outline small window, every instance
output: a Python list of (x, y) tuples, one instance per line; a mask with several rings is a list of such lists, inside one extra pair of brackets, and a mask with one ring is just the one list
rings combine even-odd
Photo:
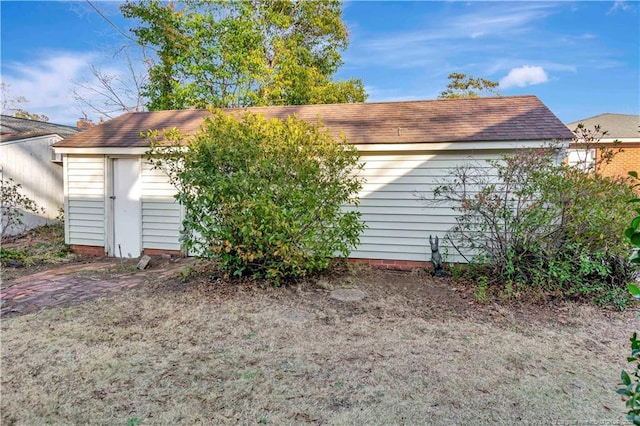
[(578, 168), (585, 171), (593, 170), (595, 166), (595, 161), (596, 153), (595, 149), (585, 150), (587, 149), (571, 149), (567, 151), (568, 165), (574, 167)]
[(61, 163), (62, 163), (62, 154), (56, 154), (52, 146), (49, 147), (50, 153), (50, 159), (52, 162)]

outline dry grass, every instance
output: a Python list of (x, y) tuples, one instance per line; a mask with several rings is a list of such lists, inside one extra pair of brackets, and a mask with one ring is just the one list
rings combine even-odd
[[(362, 270), (351, 276), (339, 275), (321, 283), (274, 289), (199, 280), (183, 285), (177, 281), (153, 283), (121, 295), (63, 309), (2, 320), (2, 424), (126, 424), (140, 419), (146, 424), (548, 424), (599, 424), (624, 420), (624, 406), (615, 393), (619, 372), (625, 365), (629, 335), (636, 323), (632, 313), (613, 314), (582, 306), (508, 308), (473, 304), (446, 280), (434, 280), (419, 274), (386, 273)], [(366, 300), (348, 303), (330, 299), (327, 287), (358, 287), (367, 293)]]

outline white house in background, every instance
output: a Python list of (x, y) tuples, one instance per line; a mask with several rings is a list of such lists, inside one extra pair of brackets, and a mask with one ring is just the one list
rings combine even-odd
[[(366, 182), (361, 192), (359, 209), (368, 227), (361, 236), (361, 243), (350, 257), (374, 264), (397, 268), (407, 268), (425, 265), (430, 258), (429, 235), (443, 236), (455, 223), (455, 212), (446, 206), (426, 206), (414, 194), (423, 192), (428, 198), (439, 180), (446, 177), (450, 168), (465, 163), (484, 164), (484, 160), (495, 159), (518, 148), (546, 146), (552, 141), (568, 144), (573, 135), (565, 125), (535, 96), (490, 98), (249, 108), (251, 112), (282, 119), (295, 113), (300, 120), (315, 121), (320, 118), (333, 135), (344, 134), (348, 142), (357, 146), (365, 166), (363, 172)], [(55, 152), (63, 156), (66, 218), (66, 240), (76, 251), (88, 254), (138, 257), (141, 253), (154, 254), (164, 251), (182, 255), (179, 239), (183, 214), (182, 208), (174, 199), (175, 190), (162, 172), (153, 169), (144, 158), (150, 142), (140, 138), (140, 133), (149, 129), (179, 128), (185, 135), (197, 131), (208, 110), (182, 110), (128, 113), (54, 144)], [(448, 261), (464, 261), (450, 248)], [(236, 113), (242, 110), (231, 109), (226, 112)]]
[(16, 182), (22, 185), (22, 194), (33, 200), (45, 211), (41, 214), (35, 214), (27, 212), (23, 218), (25, 228), (8, 230), (10, 235), (14, 235), (28, 229), (43, 225), (55, 219), (64, 204), (62, 156), (55, 154), (52, 148), (53, 144), (79, 132), (78, 128), (74, 127), (2, 115), (0, 119), (0, 176), (5, 180), (11, 178)]

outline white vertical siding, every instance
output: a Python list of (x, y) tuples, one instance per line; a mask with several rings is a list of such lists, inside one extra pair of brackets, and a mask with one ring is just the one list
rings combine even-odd
[(68, 155), (65, 161), (66, 167), (65, 173), (66, 207), (65, 218), (67, 225), (66, 239), (68, 244), (99, 246), (105, 246), (105, 163), (104, 156), (90, 156)]
[(182, 218), (182, 212), (180, 204), (175, 200), (174, 196), (177, 192), (175, 187), (170, 183), (167, 175), (160, 170), (154, 170), (149, 162), (143, 160), (142, 167), (142, 186), (141, 190), (142, 198), (142, 242), (143, 248), (153, 249), (180, 250), (180, 234)]
[(16, 182), (22, 185), (21, 193), (36, 202), (39, 207), (44, 208), (44, 212), (34, 214), (26, 211), (23, 218), (24, 228), (8, 230), (10, 234), (16, 234), (28, 229), (46, 224), (57, 217), (59, 209), (63, 207), (63, 171), (62, 164), (51, 162), (51, 145), (61, 139), (57, 134), (0, 143), (0, 167), (2, 171), (2, 179), (12, 178)]
[(363, 155), (361, 159), (366, 164), (362, 174), (366, 181), (360, 195), (360, 204), (357, 208), (362, 214), (362, 218), (368, 227), (361, 235), (360, 246), (350, 254), (353, 258), (430, 261), (431, 253), (428, 235), (439, 236), (441, 241), (440, 250), (447, 261), (460, 262), (465, 261), (443, 236), (455, 225), (455, 212), (447, 206), (432, 203), (428, 205), (416, 195), (420, 194), (429, 199), (433, 199), (433, 190), (445, 181), (451, 168), (466, 163), (470, 163), (478, 167), (488, 167), (487, 159), (500, 159), (500, 153), (475, 153), (450, 151), (446, 153), (376, 154)]

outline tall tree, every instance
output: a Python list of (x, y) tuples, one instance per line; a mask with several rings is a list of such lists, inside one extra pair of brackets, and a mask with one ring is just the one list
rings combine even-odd
[(140, 2), (129, 1), (121, 7), (124, 17), (139, 20), (139, 26), (131, 30), (140, 44), (151, 48), (157, 53), (157, 63), (150, 68), (149, 82), (145, 86), (145, 94), (149, 100), (148, 106), (150, 110), (213, 106), (230, 107), (347, 102), (362, 102), (367, 98), (361, 80), (335, 81), (333, 77), (342, 64), (341, 53), (348, 45), (348, 32), (342, 20), (340, 2), (335, 0), (307, 1), (283, 0), (227, 1), (190, 0), (180, 4), (161, 2), (157, 0), (144, 0)]
[(474, 78), (473, 76), (454, 72), (448, 76), (449, 82), (446, 88), (438, 97), (440, 99), (475, 98), (482, 96), (501, 96), (497, 88), (500, 84), (497, 82), (482, 78)]

